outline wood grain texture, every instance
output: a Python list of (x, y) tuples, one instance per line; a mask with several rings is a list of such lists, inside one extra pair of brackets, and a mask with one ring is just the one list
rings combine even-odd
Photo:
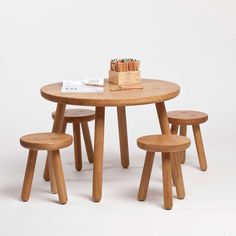
[(170, 128), (169, 126), (169, 122), (167, 116), (167, 114), (164, 102), (160, 102), (162, 103), (156, 103), (156, 107), (157, 113), (159, 120), (160, 127), (162, 132), (162, 134), (171, 134)]
[(44, 169), (43, 177), (45, 181), (49, 181), (50, 177), (49, 176), (49, 169), (48, 158), (48, 154), (47, 156)]
[(177, 196), (179, 199), (184, 199), (185, 195), (185, 192), (183, 179), (181, 167), (180, 161), (178, 153), (173, 153), (171, 154), (172, 162), (172, 167), (174, 164), (175, 168), (173, 168), (172, 173), (173, 178), (175, 186), (176, 186), (176, 190)]
[(193, 127), (192, 125), (195, 141), (196, 147), (198, 155), (199, 162), (200, 166), (200, 168), (202, 171), (206, 171), (207, 169), (207, 163), (205, 155), (204, 145), (203, 144), (201, 132), (200, 127), (199, 125), (194, 125)]
[(178, 125), (174, 125), (174, 123), (171, 127), (171, 134), (176, 135), (177, 135), (179, 126)]
[(162, 153), (162, 166), (163, 182), (163, 186), (164, 204), (164, 208), (168, 210), (172, 208), (173, 203), (172, 196), (172, 186), (171, 167), (171, 163), (170, 154), (168, 153)]
[(61, 131), (61, 133), (65, 133), (66, 132), (67, 124), (67, 123), (64, 119)]
[(49, 178), (51, 190), (52, 193), (56, 194), (57, 192), (57, 186), (55, 176), (55, 172), (53, 163), (53, 159), (52, 152), (50, 151), (47, 153), (49, 154), (48, 157), (48, 162), (49, 174)]
[(70, 146), (72, 143), (72, 136), (67, 134), (55, 133), (36, 133), (32, 134), (29, 134), (24, 136), (20, 138), (20, 142), (22, 146), (29, 149), (38, 150), (56, 150)]
[(86, 122), (82, 122), (81, 124), (84, 140), (85, 145), (87, 154), (88, 161), (91, 163), (93, 163), (93, 155), (94, 155), (92, 143), (90, 135), (88, 123)]
[[(91, 121), (95, 119), (95, 111), (87, 109), (66, 109), (64, 115), (64, 122), (71, 123), (75, 123), (75, 122), (79, 123), (82, 122), (86, 122)], [(52, 113), (52, 117), (54, 120), (55, 116), (55, 112)]]
[[(158, 103), (156, 104), (156, 108), (159, 119), (160, 126), (161, 128), (162, 134), (171, 134), (171, 132), (169, 126), (169, 121), (166, 110), (164, 102), (160, 103)], [(174, 178), (176, 177), (175, 173), (178, 172), (178, 168), (179, 168), (177, 164), (176, 164), (178, 161), (178, 157), (174, 155), (171, 159), (171, 169), (173, 180), (174, 185), (178, 180)], [(165, 156), (165, 153), (161, 154)], [(169, 155), (171, 156), (172, 154), (170, 153)]]
[(81, 125), (77, 123), (73, 123), (73, 129), (74, 145), (74, 153), (75, 167), (77, 171), (80, 171), (82, 168), (82, 158), (81, 141), (80, 126)]
[(110, 69), (108, 77), (108, 79), (110, 83), (112, 83), (120, 85), (132, 84), (136, 84), (141, 82), (141, 72), (139, 71), (129, 71), (121, 72), (111, 71)]
[[(87, 122), (91, 121), (95, 119), (95, 111), (87, 109), (66, 109), (64, 115), (64, 119), (62, 128), (62, 132), (65, 133), (65, 131), (67, 123), (72, 123), (73, 127), (74, 139), (74, 146), (75, 166), (76, 170), (80, 171), (82, 168), (82, 157), (81, 144), (80, 125), (81, 125), (84, 138), (87, 155), (89, 162), (92, 163), (93, 161), (93, 151), (92, 144), (90, 136)], [(52, 117), (54, 120), (55, 116), (55, 112), (52, 113)]]
[(129, 164), (129, 157), (128, 140), (127, 128), (126, 117), (126, 112), (125, 107), (117, 107), (118, 126), (119, 132), (120, 150), (121, 159), (121, 163), (123, 167), (124, 168), (128, 168)]
[(169, 135), (149, 135), (141, 137), (137, 139), (137, 143), (138, 147), (147, 151), (158, 152), (177, 152), (182, 151), (186, 149), (190, 146), (190, 140), (189, 138), (177, 135), (171, 135), (167, 134)]
[[(53, 125), (52, 132), (58, 133), (62, 131), (62, 128), (64, 119), (64, 115), (66, 107), (66, 104), (61, 103), (57, 103), (57, 106), (54, 120)], [(45, 181), (49, 181), (49, 176), (48, 159), (48, 155), (46, 161), (45, 165), (43, 177)]]
[(142, 173), (138, 195), (138, 199), (141, 201), (144, 201), (146, 198), (147, 193), (150, 179), (152, 169), (154, 158), (155, 153), (153, 152), (147, 152), (146, 155), (145, 161)]
[[(180, 135), (183, 136), (187, 136), (187, 126), (185, 125), (181, 125), (180, 128)], [(186, 150), (179, 153), (180, 157), (181, 163), (184, 164), (186, 159), (186, 151)]]
[(67, 200), (67, 195), (66, 188), (65, 184), (63, 171), (60, 156), (60, 154), (58, 150), (54, 150), (56, 151), (52, 151), (51, 154), (53, 158), (53, 164), (55, 175), (56, 184), (58, 192), (59, 202), (62, 204), (66, 204)]
[(96, 107), (95, 122), (95, 127), (94, 148), (94, 158), (93, 179), (93, 191), (92, 195), (95, 202), (99, 202), (101, 200), (102, 192), (102, 185), (103, 165), (103, 161), (104, 141), (104, 125), (105, 111), (105, 107)]
[(182, 125), (195, 125), (203, 123), (207, 121), (208, 119), (208, 115), (205, 113), (197, 111), (184, 110), (181, 110), (177, 111), (171, 111), (167, 113), (169, 121), (171, 124)]
[(53, 124), (52, 132), (61, 132), (61, 130), (63, 123), (64, 119), (64, 115), (66, 107), (66, 105), (61, 103), (57, 103), (57, 107), (56, 109), (55, 116)]
[(78, 93), (74, 94), (62, 93), (61, 92), (62, 83), (56, 83), (45, 86), (41, 88), (41, 95), (46, 99), (51, 101), (56, 102), (74, 105), (100, 106), (122, 106), (137, 105), (154, 103), (161, 102), (171, 99), (175, 97), (179, 94), (180, 88), (178, 85), (170, 82), (158, 80), (143, 79), (142, 83), (144, 87), (142, 90), (133, 90), (115, 91), (110, 91), (113, 87), (117, 87), (117, 85), (108, 83), (107, 79), (105, 82), (104, 91), (103, 93)]
[(37, 156), (37, 151), (35, 150), (29, 150), (28, 158), (25, 173), (23, 185), (21, 196), (21, 199), (24, 201), (28, 201), (28, 198), (29, 200), (32, 184), (35, 167)]

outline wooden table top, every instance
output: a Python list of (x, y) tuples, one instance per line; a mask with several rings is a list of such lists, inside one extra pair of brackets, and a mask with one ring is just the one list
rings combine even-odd
[(147, 79), (142, 79), (143, 89), (126, 90), (118, 91), (110, 91), (110, 89), (118, 87), (117, 85), (109, 83), (105, 80), (104, 92), (100, 93), (61, 93), (62, 82), (47, 85), (41, 88), (41, 95), (46, 99), (54, 102), (67, 104), (74, 105), (97, 106), (126, 106), (148, 104), (153, 103), (157, 103), (172, 99), (178, 95), (180, 91), (180, 87), (176, 84), (171, 82), (159, 80)]

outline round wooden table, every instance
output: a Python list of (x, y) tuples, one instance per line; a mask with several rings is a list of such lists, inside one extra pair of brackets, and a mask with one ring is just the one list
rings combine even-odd
[[(57, 103), (57, 107), (52, 130), (54, 132), (61, 132), (65, 108), (67, 104), (73, 105), (96, 106), (95, 123), (94, 148), (93, 184), (93, 200), (97, 202), (101, 200), (102, 192), (103, 153), (104, 145), (104, 127), (105, 107), (113, 106), (117, 106), (118, 123), (120, 144), (121, 160), (122, 166), (126, 169), (129, 165), (129, 157), (126, 118), (126, 114), (125, 107), (128, 106), (148, 104), (155, 104), (157, 112), (162, 133), (165, 134), (170, 134), (170, 129), (164, 102), (177, 96), (180, 92), (180, 88), (177, 84), (165, 81), (146, 79), (142, 79), (143, 89), (112, 91), (112, 89), (117, 88), (117, 85), (111, 84), (105, 81), (104, 92), (100, 93), (61, 93), (62, 83), (56, 83), (45, 86), (41, 88), (41, 96), (48, 100)], [(43, 178), (48, 179), (48, 168), (46, 164)], [(172, 169), (177, 170), (179, 169), (176, 165), (177, 162), (173, 162)]]

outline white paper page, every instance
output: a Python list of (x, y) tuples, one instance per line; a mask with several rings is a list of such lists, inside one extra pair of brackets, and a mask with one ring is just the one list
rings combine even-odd
[[(104, 79), (95, 79), (97, 80), (91, 79), (88, 79), (84, 80), (64, 80), (63, 83), (61, 91), (63, 93), (99, 93), (104, 91), (104, 86), (103, 88), (104, 83)], [(91, 86), (94, 85), (96, 86)]]

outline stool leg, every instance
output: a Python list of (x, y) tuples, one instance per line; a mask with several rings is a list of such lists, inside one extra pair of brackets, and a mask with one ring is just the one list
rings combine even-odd
[[(187, 126), (185, 125), (181, 125), (180, 128), (180, 135), (185, 136), (187, 135)], [(183, 152), (180, 152), (181, 159), (181, 163), (184, 164), (185, 163), (186, 155), (186, 151), (181, 151)]]
[[(171, 132), (173, 135), (177, 135), (179, 129), (179, 125), (172, 124), (171, 128)], [(175, 184), (173, 176), (173, 170), (172, 173), (173, 185), (175, 185)]]
[(174, 136), (175, 135), (179, 132), (178, 131), (179, 126), (174, 124), (172, 124), (171, 128), (171, 132)]
[(84, 140), (85, 145), (87, 154), (88, 161), (91, 163), (93, 163), (93, 150), (90, 134), (88, 124), (87, 122), (82, 122), (81, 124)]
[(147, 152), (146, 155), (145, 161), (142, 174), (139, 190), (138, 196), (138, 200), (143, 201), (146, 199), (147, 192), (148, 190), (149, 182), (151, 174), (154, 158), (155, 153), (153, 152)]
[(62, 204), (66, 204), (67, 200), (67, 194), (66, 189), (63, 172), (62, 165), (61, 161), (60, 154), (59, 150), (55, 150), (57, 151), (52, 151), (53, 161), (53, 165), (55, 173), (56, 185), (57, 185), (59, 201)]
[(80, 124), (78, 123), (73, 123), (73, 128), (74, 144), (74, 151), (75, 167), (77, 171), (80, 171), (82, 168), (82, 161), (81, 144), (80, 128)]
[(47, 157), (44, 170), (43, 177), (45, 181), (49, 181), (49, 170), (48, 159)]
[(171, 209), (173, 204), (172, 199), (172, 190), (171, 173), (171, 162), (170, 153), (162, 153), (162, 169), (163, 179), (164, 201), (164, 208), (167, 209)]
[(183, 179), (181, 167), (180, 161), (179, 157), (180, 157), (178, 153), (171, 153), (172, 161), (171, 159), (172, 165), (176, 166), (176, 168), (172, 168), (172, 174), (173, 180), (175, 184), (176, 188), (177, 196), (179, 199), (184, 199), (185, 195), (185, 192)]
[(201, 134), (200, 126), (198, 125), (194, 125), (193, 127), (192, 125), (195, 141), (196, 147), (198, 155), (199, 162), (200, 164), (200, 168), (202, 171), (206, 171), (207, 169), (207, 163), (205, 155), (204, 147)]
[(62, 126), (61, 132), (64, 133), (66, 132), (67, 124), (67, 123), (64, 119)]
[(57, 189), (55, 175), (55, 171), (53, 165), (53, 160), (52, 151), (49, 151), (48, 154), (48, 160), (49, 176), (50, 182), (51, 192), (55, 194), (57, 193)]
[[(58, 103), (57, 106), (54, 120), (53, 125), (52, 132), (61, 132), (61, 128), (64, 120), (64, 116), (66, 105), (61, 103)], [(45, 181), (49, 181), (49, 173), (48, 162), (47, 160), (45, 165), (43, 177)], [(47, 159), (48, 161), (48, 156)]]
[(28, 201), (30, 195), (32, 184), (34, 172), (37, 156), (37, 151), (35, 150), (29, 150), (28, 158), (25, 173), (23, 185), (21, 196), (21, 199), (24, 201)]

